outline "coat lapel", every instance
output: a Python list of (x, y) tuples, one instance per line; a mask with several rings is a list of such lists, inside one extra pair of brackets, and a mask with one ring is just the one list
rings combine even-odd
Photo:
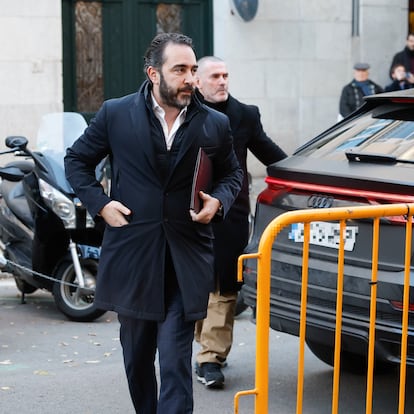
[(147, 82), (145, 82), (137, 94), (133, 105), (130, 109), (130, 115), (136, 138), (137, 138), (139, 147), (145, 154), (150, 164), (157, 174), (156, 158), (151, 136), (151, 130), (148, 116), (145, 115), (147, 110), (146, 106), (145, 89)]
[(200, 134), (200, 128), (203, 123), (206, 116), (207, 116), (207, 112), (200, 109), (198, 105), (196, 105), (189, 112), (185, 121), (188, 125), (183, 133), (182, 141), (173, 167), (170, 172), (167, 182), (168, 183), (171, 178), (173, 174), (175, 169), (185, 155), (194, 143), (196, 141), (197, 141)]

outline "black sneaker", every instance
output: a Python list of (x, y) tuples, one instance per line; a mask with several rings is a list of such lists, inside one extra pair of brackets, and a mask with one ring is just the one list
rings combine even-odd
[(221, 371), (221, 367), (219, 363), (204, 363), (200, 365), (196, 363), (196, 373), (198, 381), (204, 384), (208, 388), (223, 388), (225, 379), (223, 374)]

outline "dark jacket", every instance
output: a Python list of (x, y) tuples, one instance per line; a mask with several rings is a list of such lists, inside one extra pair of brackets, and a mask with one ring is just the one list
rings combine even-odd
[(392, 70), (394, 66), (399, 65), (403, 65), (405, 68), (406, 72), (409, 72), (414, 73), (414, 51), (412, 51), (406, 46), (403, 50), (395, 54), (392, 61), (389, 71), (389, 75), (392, 80)]
[[(183, 299), (186, 318), (191, 321), (205, 317), (209, 292), (214, 289), (213, 226), (192, 222), (189, 212), (192, 179), (198, 150), (202, 147), (213, 162), (214, 184), (210, 194), (222, 202), (225, 215), (228, 211), (241, 187), (242, 173), (233, 150), (228, 118), (204, 106), (195, 98), (189, 106), (185, 121), (178, 130), (171, 151), (165, 149), (164, 153), (158, 153), (156, 142), (162, 143), (164, 139), (160, 123), (153, 114), (149, 97), (149, 84), (145, 82), (138, 93), (105, 102), (83, 135), (67, 151), (65, 162), (67, 177), (79, 197), (94, 217), (111, 198), (120, 201), (134, 212), (130, 224), (120, 227), (106, 227), (100, 259), (95, 302), (98, 307), (134, 317), (152, 320), (163, 320), (165, 315), (164, 302), (164, 277), (166, 250), (168, 244)], [(94, 174), (95, 165), (109, 153), (111, 163), (112, 179), (110, 198), (105, 195)], [(169, 160), (169, 168), (162, 173), (161, 165), (165, 166), (165, 159)]]
[[(363, 97), (366, 96), (360, 87), (357, 85), (355, 79), (353, 81), (343, 87), (340, 99), (339, 111), (342, 116), (345, 117), (352, 113), (364, 103)], [(384, 92), (383, 91), (382, 87), (370, 80), (368, 80), (371, 93), (368, 95), (371, 95)]]
[(401, 90), (410, 89), (414, 87), (414, 84), (411, 84), (407, 81), (402, 81), (394, 80), (394, 81), (387, 85), (384, 90), (386, 92), (396, 91)]
[(221, 293), (237, 291), (241, 285), (237, 283), (237, 260), (247, 244), (249, 235), (248, 217), (250, 213), (249, 187), (247, 169), (247, 153), (249, 149), (263, 164), (267, 166), (286, 157), (286, 153), (270, 138), (266, 134), (263, 128), (259, 110), (257, 106), (244, 104), (230, 95), (225, 103), (213, 104), (204, 101), (204, 103), (224, 113), (229, 117), (233, 138), (234, 149), (240, 165), (243, 169), (244, 175), (242, 188), (224, 221), (213, 224), (215, 238), (214, 242), (216, 262), (216, 272)]

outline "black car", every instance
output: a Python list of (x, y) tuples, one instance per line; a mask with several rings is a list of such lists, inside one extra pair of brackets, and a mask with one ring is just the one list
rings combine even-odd
[[(307, 209), (414, 202), (414, 91), (409, 90), (370, 96), (359, 110), (301, 147), (291, 156), (268, 167), (267, 187), (257, 198), (253, 235), (245, 253), (257, 252), (260, 238), (267, 225), (276, 217), (288, 211)], [(347, 220), (345, 252), (341, 368), (353, 372), (365, 372), (368, 344), (372, 242), (372, 220)], [(314, 354), (324, 362), (333, 365), (338, 252), (338, 223), (312, 223), (309, 262), (306, 343)], [(400, 362), (405, 236), (406, 217), (381, 217), (379, 247), (377, 312), (375, 354), (376, 367), (389, 367)], [(299, 335), (300, 298), (302, 263), (302, 226), (299, 222), (283, 229), (273, 244), (271, 274), (270, 324), (273, 329), (295, 335)], [(256, 303), (256, 260), (250, 259), (245, 262), (244, 283), (241, 294), (245, 303), (255, 309)], [(407, 365), (414, 365), (414, 290), (410, 296), (409, 333), (407, 357)]]

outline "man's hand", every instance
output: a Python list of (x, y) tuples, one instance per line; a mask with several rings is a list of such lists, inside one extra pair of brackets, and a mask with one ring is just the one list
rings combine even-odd
[(202, 200), (203, 204), (203, 208), (202, 208), (197, 215), (193, 210), (190, 210), (190, 214), (193, 221), (199, 222), (207, 225), (211, 221), (218, 211), (222, 203), (217, 199), (201, 191), (200, 191), (199, 195)]
[(132, 211), (121, 203), (117, 201), (112, 200), (101, 209), (100, 214), (103, 218), (107, 224), (113, 227), (120, 227), (124, 225), (128, 224), (128, 220), (124, 217), (131, 215)]

